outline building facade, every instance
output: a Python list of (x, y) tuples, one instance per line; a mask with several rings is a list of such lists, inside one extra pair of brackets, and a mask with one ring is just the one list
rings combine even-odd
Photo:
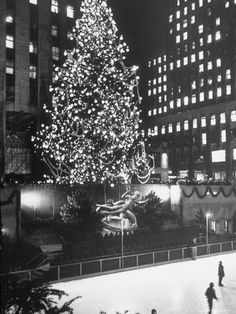
[(33, 155), (33, 148), (31, 142), (31, 137), (41, 123), (43, 104), (50, 102), (49, 87), (54, 78), (54, 67), (61, 65), (63, 57), (64, 50), (70, 48), (70, 43), (69, 34), (75, 22), (75, 17), (79, 17), (79, 9), (81, 1), (67, 0), (0, 0), (0, 7), (0, 120), (0, 176), (15, 174), (27, 176), (28, 175), (32, 177), (32, 173), (38, 174), (39, 170), (37, 159)]
[(168, 168), (168, 176), (182, 177), (192, 180), (205, 180), (210, 178), (221, 181), (235, 179), (236, 175), (236, 43), (236, 0), (169, 0), (169, 16), (167, 44), (162, 53), (147, 62), (144, 70), (146, 83), (142, 109), (143, 131), (148, 140), (149, 151), (156, 155), (158, 160), (162, 160), (164, 153), (165, 165), (159, 164), (156, 173)]

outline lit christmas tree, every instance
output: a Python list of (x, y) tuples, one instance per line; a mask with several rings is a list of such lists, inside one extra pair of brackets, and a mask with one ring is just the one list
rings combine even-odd
[(78, 183), (95, 182), (99, 183), (108, 182), (116, 182), (120, 178), (127, 179), (145, 170), (146, 175), (150, 173), (142, 137), (139, 131), (139, 112), (138, 105), (140, 101), (138, 86), (137, 66), (125, 67), (125, 55), (129, 50), (122, 36), (118, 37), (116, 24), (111, 11), (104, 0), (84, 0), (81, 5), (82, 17), (76, 21), (76, 25), (71, 34), (71, 39), (75, 45), (75, 49), (65, 51), (65, 60), (62, 68), (55, 68), (56, 74), (56, 85), (51, 87), (52, 97), (52, 109), (45, 108), (50, 118), (50, 125), (42, 125), (37, 137), (33, 139), (37, 148), (42, 149), (42, 157), (49, 167), (57, 183)]

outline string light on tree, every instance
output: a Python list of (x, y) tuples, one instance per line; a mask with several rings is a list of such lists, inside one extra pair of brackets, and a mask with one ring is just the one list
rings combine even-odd
[(118, 36), (118, 31), (111, 10), (103, 0), (84, 0), (81, 5), (82, 17), (77, 20), (69, 38), (74, 42), (74, 48), (64, 52), (65, 60), (61, 68), (55, 67), (55, 85), (50, 88), (52, 95), (52, 107), (45, 106), (45, 111), (51, 120), (48, 125), (42, 124), (39, 132), (33, 140), (37, 148), (42, 150), (42, 157), (50, 169), (57, 183), (76, 183), (97, 182), (102, 183), (106, 181), (113, 183), (122, 178), (131, 178), (134, 174), (138, 175), (143, 169), (150, 174), (150, 169), (145, 151), (142, 137), (139, 131), (139, 113), (138, 105), (141, 100), (138, 90), (139, 77), (137, 76), (138, 66), (125, 67), (125, 55), (129, 49), (122, 36)]

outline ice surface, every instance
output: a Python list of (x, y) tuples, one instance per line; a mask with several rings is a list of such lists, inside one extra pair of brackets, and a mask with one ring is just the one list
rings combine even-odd
[[(215, 284), (216, 294), (219, 300), (214, 302), (213, 310), (213, 314), (236, 314), (236, 253), (231, 253), (214, 256), (201, 258), (194, 260), (155, 266), (146, 268), (105, 275), (86, 279), (76, 280), (54, 284), (55, 287), (63, 290), (69, 294), (70, 298), (79, 295), (83, 297), (73, 302), (74, 314), (99, 314), (102, 310), (108, 314), (124, 313), (128, 309), (130, 314), (150, 314), (152, 308), (157, 308), (157, 313), (166, 314), (201, 314), (208, 313), (208, 305), (204, 294), (211, 281)], [(226, 277), (223, 280), (224, 287), (218, 287), (218, 264), (220, 260), (223, 262)]]

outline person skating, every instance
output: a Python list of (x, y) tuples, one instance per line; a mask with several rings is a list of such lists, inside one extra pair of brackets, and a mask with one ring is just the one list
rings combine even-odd
[(219, 299), (216, 296), (215, 290), (214, 287), (214, 283), (212, 282), (210, 282), (209, 286), (206, 291), (205, 294), (206, 298), (207, 297), (209, 308), (209, 314), (213, 313), (212, 312), (213, 304), (213, 299)]
[(218, 271), (218, 276), (219, 280), (218, 284), (219, 286), (223, 286), (222, 282), (223, 278), (225, 275), (224, 271), (224, 267), (222, 263), (222, 261), (219, 262)]

